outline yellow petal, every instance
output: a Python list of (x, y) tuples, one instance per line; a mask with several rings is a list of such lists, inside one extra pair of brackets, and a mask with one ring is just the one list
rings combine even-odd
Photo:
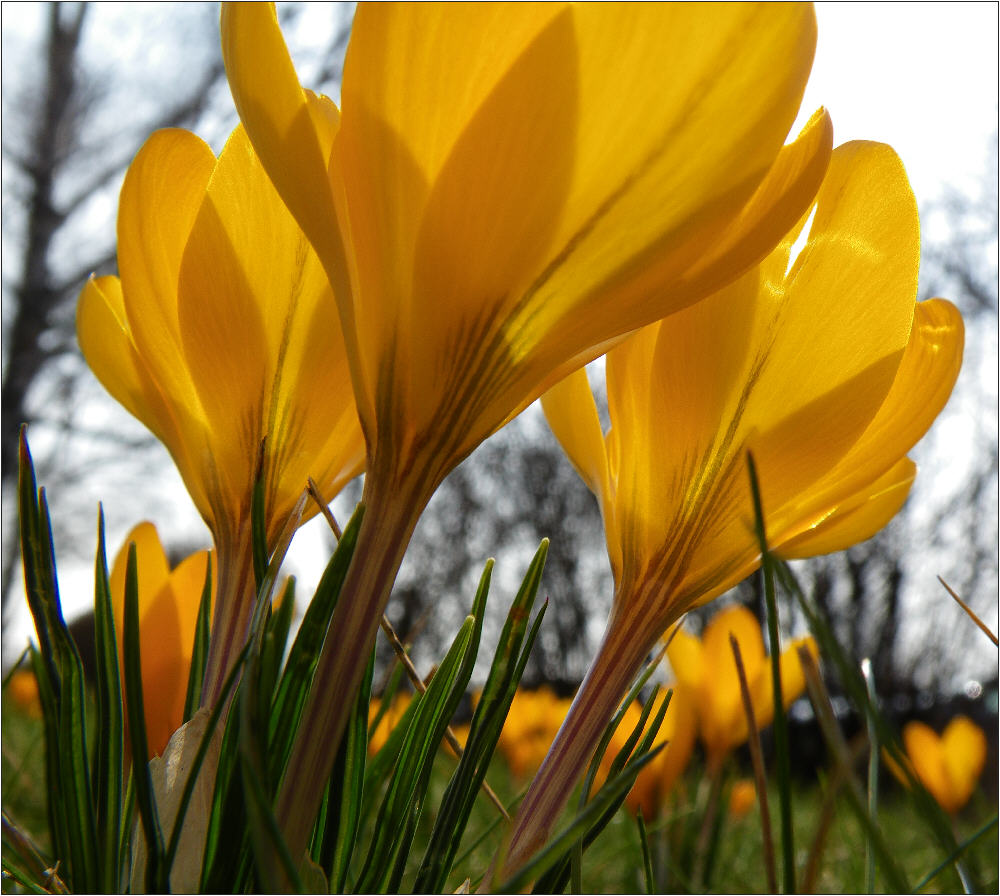
[(667, 648), (668, 657), (674, 674), (682, 685), (690, 690), (698, 691), (707, 675), (707, 668), (701, 641), (695, 636), (681, 629), (674, 635)]
[(191, 386), (184, 365), (177, 362), (183, 356), (177, 312), (177, 290), (182, 256), (216, 161), (210, 147), (192, 133), (177, 129), (157, 131), (145, 143), (129, 167), (121, 192), (118, 217), (118, 260), (129, 327), (138, 352), (162, 390), (176, 404), (194, 405)]
[(138, 580), (139, 614), (141, 620), (145, 607), (151, 604), (169, 576), (169, 565), (155, 526), (147, 521), (134, 527), (128, 534), (112, 565), (109, 580), (109, 584), (115, 615), (120, 651), (122, 646), (126, 570), (129, 545), (135, 542)]
[(919, 721), (911, 721), (903, 728), (903, 741), (907, 754), (920, 781), (946, 811), (952, 811), (954, 799), (947, 775), (942, 745), (939, 737), (930, 727)]
[[(855, 488), (863, 494), (876, 494), (878, 482), (888, 487), (892, 482), (887, 472), (926, 432), (947, 401), (960, 369), (964, 343), (964, 327), (958, 310), (945, 299), (933, 299), (916, 304), (913, 326), (901, 363), (889, 392), (874, 418), (856, 443), (837, 465), (800, 500), (800, 506), (790, 512), (790, 517), (807, 518), (811, 507), (831, 507), (838, 501), (851, 501), (850, 492)], [(905, 470), (897, 467), (895, 481), (901, 485), (905, 478)], [(868, 510), (872, 521), (876, 520), (876, 508)], [(776, 542), (781, 540), (780, 529), (775, 532)], [(890, 499), (887, 495), (884, 508), (889, 509)], [(905, 496), (896, 492), (900, 504)]]
[(788, 275), (765, 331), (781, 330), (767, 354), (758, 382), (748, 400), (746, 419), (758, 433), (748, 441), (757, 463), (765, 509), (777, 508), (814, 484), (854, 443), (883, 403), (897, 371), (912, 325), (919, 253), (919, 233), (916, 206), (900, 160), (890, 148), (877, 144), (856, 143), (837, 148), (818, 198), (815, 216), (807, 243)]
[(811, 635), (803, 638), (796, 639), (782, 652), (779, 660), (783, 702), (786, 709), (805, 691), (806, 683), (801, 661), (799, 655), (799, 649), (805, 647), (814, 659), (818, 659), (818, 647)]
[[(192, 392), (188, 398), (195, 403), (193, 407), (185, 404), (183, 395), (171, 394), (168, 399), (133, 343), (126, 319), (121, 283), (115, 276), (90, 279), (81, 293), (77, 309), (77, 332), (79, 344), (89, 366), (111, 395), (156, 435), (168, 449), (198, 510), (207, 520), (212, 516), (206, 492), (202, 464), (203, 425), (200, 410)], [(183, 366), (175, 361), (174, 366), (179, 369)]]
[(729, 635), (734, 636), (738, 643), (755, 715), (769, 713), (770, 683), (766, 674), (766, 658), (760, 623), (746, 607), (735, 605), (718, 612), (707, 625), (702, 637), (707, 665), (711, 669), (712, 711), (719, 726), (727, 731), (730, 747), (746, 738), (747, 724), (740, 683)]
[[(774, 160), (796, 107), (812, 51), (812, 11), (802, 8), (676, 7), (574, 8), (572, 38), (559, 7), (474, 7), (458, 10), (427, 7), (360, 10), (343, 76), (344, 116), (337, 143), (363, 292), (355, 308), (360, 342), (377, 347), (364, 372), (372, 383), (385, 366), (378, 356), (392, 351), (393, 382), (448, 380), (405, 354), (409, 346), (464, 343), (472, 336), (491, 352), (471, 379), (496, 426), (528, 385), (509, 386), (503, 378), (547, 333), (558, 333), (560, 361), (664, 313), (669, 289), (651, 303), (648, 289), (629, 309), (606, 294), (611, 280), (623, 283), (637, 276), (653, 253), (668, 252), (695, 228), (707, 247), (752, 194)], [(551, 132), (539, 115), (562, 106), (575, 67), (577, 123), (571, 178), (556, 231), (550, 234), (566, 174), (560, 140), (525, 161), (506, 190), (498, 189), (491, 158), (528, 123), (541, 132), (517, 142), (527, 145)], [(456, 306), (422, 290), (410, 273), (427, 255), (432, 253), (435, 282), (451, 295), (461, 285), (465, 306), (455, 320), (429, 310)], [(509, 246), (496, 258), (493, 252), (466, 268), (466, 258), (434, 256), (453, 244), (458, 230)], [(525, 107), (512, 99), (523, 91), (521, 72), (545, 69)], [(481, 110), (489, 110), (496, 149), (478, 136)], [(550, 372), (549, 358), (530, 373), (533, 387)], [(584, 307), (576, 300), (598, 286), (602, 294)], [(689, 245), (673, 267), (678, 270), (691, 260)], [(478, 166), (472, 163), (472, 146), (486, 153)], [(454, 196), (434, 212), (436, 195)], [(787, 67), (771, 64), (774, 53), (791, 62)], [(441, 395), (427, 397), (427, 414)], [(754, 91), (738, 88), (752, 79)], [(464, 195), (478, 200), (457, 205)], [(418, 414), (417, 428), (430, 421)]]
[(542, 406), (550, 427), (577, 471), (592, 492), (596, 495), (601, 506), (612, 567), (619, 571), (621, 567), (620, 546), (615, 518), (615, 508), (610, 486), (606, 448), (598, 413), (585, 369), (579, 369), (558, 383), (542, 396)]
[(282, 197), (321, 255), (333, 239), (336, 244), (336, 215), (327, 171), (331, 148), (339, 123), (339, 114), (332, 102), (316, 103), (301, 87), (279, 28), (273, 4), (224, 3), (221, 16), (222, 52), (228, 78), (238, 113), (252, 140), (257, 153)]
[(908, 458), (903, 458), (886, 473), (869, 486), (843, 501), (832, 513), (817, 524), (779, 547), (777, 551), (783, 557), (788, 559), (809, 557), (844, 550), (871, 537), (883, 528), (899, 511), (905, 502), (916, 475), (916, 465)]
[[(635, 439), (636, 463), (649, 472), (655, 497), (646, 499), (645, 517), (658, 522), (659, 539), (646, 542), (662, 555), (663, 577), (675, 593), (701, 601), (720, 593), (752, 571), (758, 555), (745, 461), (746, 448), (754, 451), (768, 531), (782, 533), (793, 520), (806, 525), (833, 509), (830, 504), (801, 518), (803, 501), (822, 489), (822, 479), (860, 437), (887, 396), (908, 340), (913, 317), (919, 237), (915, 204), (900, 162), (890, 148), (874, 144), (851, 144), (836, 150), (818, 199), (815, 217), (805, 248), (785, 275), (793, 232), (762, 266), (734, 285), (659, 324), (655, 379), (661, 366), (673, 375), (641, 427), (649, 427), (649, 435)], [(732, 346), (732, 331), (749, 334), (746, 351)], [(608, 358), (609, 399), (617, 362), (618, 351)], [(714, 374), (700, 358), (728, 358)], [(612, 434), (619, 422), (612, 405)], [(637, 390), (645, 387), (645, 377), (635, 380)], [(629, 415), (623, 433), (634, 425)]]
[(162, 402), (158, 405), (150, 392), (151, 383), (143, 364), (136, 354), (126, 320), (120, 281), (114, 276), (91, 277), (84, 286), (78, 301), (76, 319), (78, 342), (89, 367), (115, 399), (161, 438), (165, 435), (161, 416)]
[(960, 715), (951, 720), (942, 735), (942, 744), (946, 772), (951, 785), (955, 811), (965, 805), (975, 788), (985, 763), (987, 750), (986, 737), (982, 730), (969, 719)]

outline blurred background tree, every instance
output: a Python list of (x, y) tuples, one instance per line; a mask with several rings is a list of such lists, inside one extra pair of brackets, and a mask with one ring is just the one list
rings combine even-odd
[[(205, 544), (207, 538), (162, 447), (102, 391), (79, 357), (73, 324), (76, 297), (87, 275), (115, 271), (114, 223), (118, 193), (127, 164), (150, 131), (167, 125), (193, 128), (217, 150), (236, 121), (220, 63), (216, 4), (125, 7), (67, 3), (3, 7), (3, 570), (3, 631), (8, 663), (19, 652), (27, 633), (17, 552), (14, 494), (17, 427), (28, 421), (40, 479), (50, 492), (66, 605), (82, 610), (90, 602), (96, 500), (105, 500), (111, 552), (138, 519), (153, 517), (176, 556)], [(921, 296), (946, 295), (959, 305), (967, 322), (966, 363), (951, 403), (915, 455), (923, 470), (907, 508), (881, 535), (845, 553), (796, 565), (804, 582), (857, 656), (871, 656), (880, 691), (905, 711), (925, 695), (988, 696), (996, 713), (996, 654), (936, 581), (939, 574), (992, 626), (997, 625), (997, 148), (994, 134), (981, 181), (974, 189), (949, 192), (923, 204), (924, 248)], [(411, 639), (418, 668), (427, 672), (467, 609), (484, 561), (495, 555), (493, 631), (541, 537), (552, 539), (543, 587), (551, 603), (525, 679), (527, 684), (551, 683), (564, 694), (576, 686), (603, 630), (612, 588), (598, 507), (557, 446), (535, 406), (480, 448), (445, 481), (418, 527), (387, 613), (401, 635)], [(353, 7), (288, 4), (279, 10), (303, 79), (336, 98)], [(300, 558), (307, 583), (325, 557), (322, 521), (305, 531)], [(347, 515), (361, 492), (355, 482), (334, 505), (338, 516)], [(752, 580), (725, 600), (758, 601)], [(798, 634), (803, 624), (789, 608), (784, 623)]]

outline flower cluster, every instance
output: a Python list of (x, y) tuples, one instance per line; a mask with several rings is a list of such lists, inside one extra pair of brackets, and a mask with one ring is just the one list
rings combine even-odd
[[(768, 545), (784, 557), (838, 550), (872, 535), (900, 509), (916, 471), (906, 455), (947, 401), (962, 358), (962, 321), (947, 300), (916, 301), (919, 232), (916, 205), (900, 160), (888, 146), (860, 141), (833, 148), (832, 122), (823, 109), (787, 144), (811, 66), (817, 29), (808, 4), (360, 5), (343, 72), (341, 107), (301, 86), (271, 5), (236, 3), (222, 10), (222, 52), (240, 123), (218, 157), (194, 134), (174, 129), (153, 134), (129, 168), (118, 212), (119, 277), (92, 278), (79, 297), (78, 334), (85, 358), (109, 391), (165, 443), (214, 538), (219, 576), (202, 705), (213, 706), (247, 635), (255, 594), (251, 524), (253, 490), (263, 485), (267, 549), (301, 519), (294, 508), (311, 478), (328, 500), (364, 469), (364, 517), (274, 806), (275, 820), (295, 860), (304, 853), (383, 611), (416, 521), (442, 479), (483, 440), (541, 396), (551, 428), (600, 504), (615, 587), (605, 639), (571, 707), (527, 705), (544, 697), (521, 694), (510, 716), (524, 751), (510, 760), (520, 774), (546, 755), (513, 824), (502, 865), (515, 870), (541, 847), (640, 665), (674, 622), (750, 575), (761, 564), (746, 457), (756, 460)], [(759, 725), (770, 719), (759, 625), (736, 609), (711, 622), (701, 643), (681, 633), (670, 651), (679, 685), (663, 729), (671, 744), (642, 775), (633, 800), (646, 807), (660, 801), (689, 756), (697, 726), (712, 764), (747, 736), (727, 638), (739, 640)], [(180, 683), (205, 554), (169, 573), (152, 527), (137, 528), (141, 595), (146, 633), (168, 624), (178, 635), (142, 647)], [(604, 355), (611, 428), (603, 429), (583, 365)], [(158, 746), (178, 723), (177, 689), (162, 692), (163, 720), (151, 739)], [(788, 700), (800, 689), (795, 661), (785, 662)]]

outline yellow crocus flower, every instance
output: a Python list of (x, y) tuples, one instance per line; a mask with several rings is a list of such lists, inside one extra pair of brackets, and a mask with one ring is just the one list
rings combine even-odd
[(725, 592), (756, 569), (760, 561), (746, 460), (748, 450), (756, 460), (769, 545), (790, 557), (838, 549), (873, 535), (901, 507), (916, 468), (905, 456), (946, 403), (961, 363), (964, 327), (956, 308), (942, 298), (916, 304), (920, 236), (916, 204), (898, 157), (885, 145), (859, 142), (837, 148), (817, 198), (808, 239), (794, 263), (789, 255), (807, 219), (803, 218), (759, 268), (724, 290), (641, 331), (607, 354), (606, 367), (611, 428), (604, 436), (585, 371), (576, 372), (548, 393), (542, 403), (551, 426), (573, 463), (600, 502), (615, 584), (614, 602), (604, 641), (559, 736), (521, 807), (507, 867), (515, 867), (542, 842), (616, 704), (656, 642), (684, 612)]
[(763, 257), (807, 207), (825, 170), (832, 141), (830, 119), (819, 112), (795, 143), (781, 147), (797, 112), (815, 48), (815, 18), (809, 5), (565, 4), (361, 4), (355, 17), (342, 80), (342, 108), (301, 88), (271, 5), (225, 4), (222, 17), (223, 55), (236, 106), (265, 168), (323, 260), (339, 307), (367, 451), (364, 524), (304, 717), (321, 725), (297, 744), (275, 811), (294, 855), (303, 850), (318, 801), (313, 781), (326, 776), (345, 720), (343, 708), (328, 707), (330, 688), (355, 688), (361, 666), (355, 651), (367, 649), (416, 519), (441, 479), (480, 442), (569, 372), (604, 352), (615, 340), (733, 281)]
[(151, 757), (162, 754), (171, 736), (182, 724), (198, 611), (206, 577), (209, 551), (199, 551), (187, 557), (172, 571), (155, 526), (144, 521), (130, 531), (114, 560), (109, 581), (113, 609), (120, 668), (124, 677), (124, 626), (125, 580), (129, 544), (135, 543), (138, 588), (139, 638), (147, 743)]
[[(696, 695), (698, 726), (710, 769), (717, 769), (730, 751), (747, 740), (749, 732), (730, 636), (735, 637), (739, 647), (757, 727), (761, 729), (770, 724), (775, 713), (770, 661), (766, 655), (759, 621), (746, 607), (735, 605), (718, 612), (707, 625), (701, 639), (682, 631), (677, 632), (668, 648), (668, 655), (675, 672), (683, 683)], [(817, 649), (812, 637), (794, 640), (780, 655), (783, 704), (787, 708), (805, 689), (805, 680), (797, 652), (804, 645), (815, 657)]]
[(196, 135), (179, 129), (158, 131), (143, 145), (125, 176), (118, 213), (118, 259), (120, 275), (91, 278), (81, 293), (77, 314), (78, 338), (86, 360), (108, 391), (167, 446), (196, 505), (211, 530), (218, 553), (218, 592), (204, 695), (206, 705), (214, 701), (245, 638), (254, 596), (250, 533), (250, 504), (259, 458), (266, 489), (266, 535), (271, 548), (311, 475), (329, 499), (363, 468), (364, 450), (337, 313), (322, 265), (265, 174), (241, 126), (235, 130), (218, 158)]
[[(919, 721), (911, 721), (903, 728), (903, 742), (911, 770), (944, 810), (953, 815), (963, 808), (973, 793), (984, 766), (987, 752), (986, 737), (982, 730), (966, 716), (958, 715), (952, 719), (940, 736), (929, 726)], [(904, 785), (910, 784), (904, 772), (890, 760), (887, 766)]]

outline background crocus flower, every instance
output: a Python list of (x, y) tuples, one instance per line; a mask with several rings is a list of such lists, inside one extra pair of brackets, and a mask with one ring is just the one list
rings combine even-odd
[(416, 519), (441, 479), (482, 440), (570, 371), (597, 356), (614, 340), (731, 282), (765, 255), (808, 205), (826, 167), (831, 143), (830, 122), (819, 113), (796, 144), (781, 148), (798, 108), (815, 47), (815, 21), (810, 6), (522, 4), (360, 6), (354, 22), (342, 81), (342, 109), (301, 89), (271, 7), (232, 3), (222, 13), (223, 54), (236, 105), (262, 162), (323, 260), (339, 306), (367, 450), (366, 517), (303, 719), (313, 729), (297, 743), (275, 811), (294, 855), (303, 850), (318, 800), (314, 780), (326, 778), (344, 722), (344, 709), (328, 707), (330, 686), (354, 687), (362, 668), (355, 652), (368, 648)]
[(757, 802), (756, 787), (752, 779), (744, 778), (734, 782), (730, 791), (728, 806), (729, 817), (735, 820), (741, 819), (747, 815)]
[[(961, 714), (951, 720), (940, 736), (929, 726), (919, 721), (911, 721), (903, 728), (903, 742), (912, 772), (946, 812), (954, 815), (965, 806), (974, 791), (985, 764), (987, 745), (985, 734), (974, 722)], [(909, 784), (906, 774), (893, 762), (889, 760), (888, 767), (905, 786)]]
[(138, 580), (139, 637), (147, 742), (151, 757), (162, 754), (171, 736), (182, 724), (198, 611), (208, 569), (209, 551), (199, 551), (187, 557), (172, 571), (154, 524), (144, 521), (132, 529), (115, 558), (109, 580), (116, 631), (119, 665), (124, 677), (124, 627), (125, 579), (129, 545), (135, 543)]
[[(774, 697), (770, 669), (758, 620), (746, 607), (735, 605), (718, 612), (705, 628), (701, 639), (681, 630), (673, 638), (667, 650), (671, 664), (683, 684), (694, 694), (699, 733), (706, 750), (708, 767), (716, 770), (730, 751), (746, 741), (749, 733), (737, 669), (730, 641), (731, 635), (737, 639), (757, 727), (763, 728), (770, 724), (774, 715)], [(804, 691), (805, 681), (797, 651), (803, 645), (815, 655), (817, 650), (814, 640), (809, 637), (795, 640), (781, 652), (780, 660), (783, 702), (786, 709)]]
[[(681, 684), (661, 689), (654, 702), (650, 718), (657, 714), (669, 690), (673, 691), (667, 711), (653, 744), (654, 748), (662, 744), (663, 748), (639, 773), (633, 786), (626, 797), (625, 803), (632, 812), (641, 810), (645, 819), (654, 818), (660, 810), (679, 776), (684, 772), (692, 755), (697, 731), (697, 717), (694, 692)], [(641, 718), (641, 709), (634, 701), (627, 709), (622, 722), (616, 730), (602, 760), (598, 785), (604, 781), (616, 754), (622, 748)]]
[(604, 437), (585, 371), (574, 373), (542, 399), (548, 420), (573, 463), (600, 501), (615, 584), (613, 606), (604, 641), (559, 736), (521, 807), (508, 862), (513, 868), (543, 841), (617, 702), (656, 641), (684, 612), (723, 593), (758, 568), (759, 552), (746, 460), (748, 450), (755, 456), (769, 544), (795, 555), (845, 546), (876, 533), (899, 507), (915, 470), (905, 455), (931, 424), (949, 396), (961, 363), (963, 328), (957, 309), (943, 299), (916, 304), (919, 230), (916, 205), (900, 161), (888, 146), (853, 142), (837, 149), (818, 195), (806, 244), (793, 263), (789, 254), (806, 220), (798, 224), (759, 268), (728, 288), (643, 330), (608, 353), (606, 366), (611, 429)]
[(266, 530), (272, 547), (311, 475), (329, 499), (363, 467), (363, 442), (354, 404), (338, 318), (326, 276), (310, 246), (261, 167), (241, 126), (236, 128), (218, 159), (204, 142), (190, 132), (169, 129), (152, 135), (131, 163), (121, 194), (118, 219), (119, 277), (92, 278), (81, 293), (77, 315), (78, 340), (89, 365), (107, 389), (166, 445), (214, 538), (219, 558), (219, 586), (203, 700), (214, 703), (231, 663), (243, 645), (254, 593), (250, 533), (250, 505), (259, 457), (266, 490)]
[(557, 697), (550, 688), (544, 686), (534, 690), (519, 689), (515, 694), (498, 741), (498, 749), (503, 753), (514, 776), (521, 779), (527, 778), (537, 770), (549, 748), (571, 704), (570, 700)]

